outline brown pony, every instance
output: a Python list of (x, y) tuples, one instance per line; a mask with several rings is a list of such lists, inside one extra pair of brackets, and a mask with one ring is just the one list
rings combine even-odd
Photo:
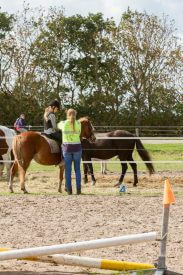
[[(51, 148), (47, 140), (44, 136), (37, 132), (30, 131), (21, 134), (14, 137), (13, 142), (13, 151), (15, 159), (14, 163), (11, 169), (10, 175), (9, 188), (10, 192), (13, 192), (13, 179), (17, 172), (19, 172), (19, 177), (21, 185), (21, 189), (24, 193), (28, 193), (25, 187), (25, 175), (28, 168), (32, 159), (33, 159), (38, 163), (44, 165), (58, 165), (61, 161), (61, 157), (60, 152), (54, 153), (51, 152)], [(94, 139), (93, 129), (92, 125), (87, 117), (78, 119), (81, 123), (81, 138)], [(59, 181), (59, 185), (58, 192), (62, 192), (61, 188), (63, 177), (64, 169), (64, 165), (59, 166), (60, 170)]]

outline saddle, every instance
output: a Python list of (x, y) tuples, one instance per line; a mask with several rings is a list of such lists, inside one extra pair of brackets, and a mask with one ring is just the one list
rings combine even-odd
[(46, 133), (41, 133), (41, 135), (45, 138), (48, 143), (50, 147), (51, 153), (60, 153), (60, 146), (59, 146), (58, 142), (53, 139), (52, 139), (45, 134)]

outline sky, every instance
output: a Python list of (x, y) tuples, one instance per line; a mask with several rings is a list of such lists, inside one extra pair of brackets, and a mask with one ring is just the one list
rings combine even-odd
[[(119, 23), (121, 15), (129, 6), (131, 10), (136, 10), (140, 12), (146, 11), (149, 14), (160, 16), (160, 17), (164, 14), (168, 16), (170, 20), (175, 20), (175, 25), (178, 30), (178, 34), (183, 38), (183, 0), (28, 0), (24, 1), (30, 4), (31, 7), (36, 7), (41, 6), (47, 9), (51, 6), (63, 7), (65, 11), (65, 15), (68, 16), (79, 14), (86, 16), (90, 13), (94, 13), (101, 12), (104, 16), (104, 18), (112, 18), (118, 23)], [(0, 0), (1, 11), (11, 13), (15, 13), (22, 10), (24, 0)]]

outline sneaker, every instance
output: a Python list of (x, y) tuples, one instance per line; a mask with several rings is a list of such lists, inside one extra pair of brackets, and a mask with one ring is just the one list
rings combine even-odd
[(77, 195), (80, 195), (81, 194), (81, 190), (77, 190)]
[(69, 195), (72, 195), (72, 191), (67, 191), (68, 196)]

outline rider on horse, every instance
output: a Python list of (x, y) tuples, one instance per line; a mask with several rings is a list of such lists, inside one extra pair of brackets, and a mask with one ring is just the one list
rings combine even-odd
[(57, 131), (57, 126), (55, 114), (56, 113), (60, 110), (60, 103), (57, 99), (53, 100), (45, 110), (44, 117), (44, 132), (46, 135), (48, 137), (55, 140), (60, 144), (61, 144), (61, 141), (62, 135), (60, 131)]
[(21, 114), (20, 117), (17, 118), (14, 124), (14, 129), (15, 129), (17, 133), (23, 133), (28, 131), (26, 124), (25, 117), (25, 115), (23, 114)]

